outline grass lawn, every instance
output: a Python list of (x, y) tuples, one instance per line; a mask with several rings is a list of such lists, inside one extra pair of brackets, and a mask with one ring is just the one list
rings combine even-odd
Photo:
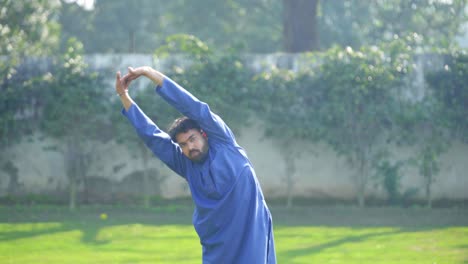
[[(191, 224), (191, 207), (182, 206), (146, 209), (136, 208), (94, 207), (81, 208), (74, 212), (69, 212), (66, 208), (56, 207), (39, 207), (0, 207), (0, 263), (197, 263), (201, 263), (201, 247), (196, 234)], [(376, 208), (372, 209), (307, 207), (290, 210), (279, 208), (272, 208), (275, 224), (275, 238), (278, 263), (439, 263), (443, 264), (456, 263), (468, 263), (468, 209), (412, 209)], [(108, 219), (101, 219), (101, 213), (106, 213)]]

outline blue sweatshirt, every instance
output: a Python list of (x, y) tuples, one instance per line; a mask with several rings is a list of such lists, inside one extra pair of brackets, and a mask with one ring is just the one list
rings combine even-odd
[(159, 159), (188, 182), (195, 207), (192, 221), (201, 243), (204, 264), (227, 264), (232, 263), (247, 264), (276, 263), (272, 219), (254, 170), (244, 150), (238, 145), (232, 132), (219, 116), (211, 112), (209, 106), (205, 103), (200, 101), (172, 80), (166, 77), (161, 86), (156, 87), (156, 92), (182, 114), (196, 121), (207, 134), (209, 147), (207, 158), (201, 163), (196, 163), (184, 156), (180, 147), (164, 132), (147, 117), (135, 103), (123, 113), (129, 120), (145, 143)]

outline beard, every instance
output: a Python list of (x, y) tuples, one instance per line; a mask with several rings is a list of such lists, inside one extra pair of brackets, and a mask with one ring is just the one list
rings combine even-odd
[(207, 152), (204, 152), (200, 150), (192, 150), (191, 152), (190, 150), (189, 156), (188, 158), (193, 161), (196, 162), (200, 163), (204, 161), (207, 155)]
[(191, 150), (188, 154), (188, 158), (193, 161), (199, 163), (203, 162), (206, 158), (208, 153), (208, 145), (206, 141), (205, 143), (201, 149), (195, 149)]

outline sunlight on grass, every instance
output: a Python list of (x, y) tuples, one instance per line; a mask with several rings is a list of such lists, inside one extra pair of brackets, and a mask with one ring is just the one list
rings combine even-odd
[(51, 224), (0, 224), (0, 263), (134, 263), (199, 263), (201, 258), (201, 249), (196, 235), (192, 226), (149, 226), (137, 224), (128, 225), (106, 226), (99, 228), (79, 226), (75, 229), (71, 226)]
[[(168, 225), (122, 224), (99, 221), (84, 223), (38, 223), (0, 224), (0, 263), (174, 263), (201, 263), (201, 248), (197, 235), (191, 225)], [(468, 254), (468, 227), (412, 229), (383, 227), (363, 228), (330, 227), (308, 226), (300, 227), (278, 226), (275, 230), (275, 235), (278, 263), (448, 263), (466, 263)]]
[(424, 229), (416, 230), (396, 228), (342, 228), (320, 227), (278, 227), (275, 233), (277, 240), (278, 263), (465, 263), (467, 257), (468, 227), (457, 227), (437, 229)]

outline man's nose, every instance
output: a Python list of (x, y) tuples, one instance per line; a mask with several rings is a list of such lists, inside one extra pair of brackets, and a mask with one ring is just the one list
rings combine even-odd
[(191, 143), (188, 143), (188, 147), (189, 151), (195, 150), (196, 148), (195, 144)]

